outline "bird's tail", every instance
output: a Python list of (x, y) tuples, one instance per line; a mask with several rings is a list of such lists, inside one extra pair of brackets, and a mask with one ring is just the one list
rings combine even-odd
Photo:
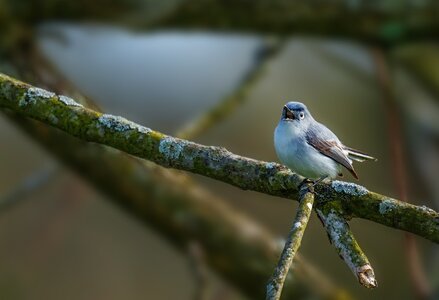
[(344, 148), (348, 153), (348, 157), (353, 160), (360, 162), (365, 162), (363, 161), (370, 160), (377, 161), (377, 159), (361, 151), (348, 147), (345, 146)]

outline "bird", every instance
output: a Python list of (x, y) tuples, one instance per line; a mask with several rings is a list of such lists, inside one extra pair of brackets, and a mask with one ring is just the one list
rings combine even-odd
[(274, 132), (274, 144), (276, 153), (281, 163), (288, 167), (288, 168), (310, 180), (316, 180), (333, 179), (339, 176), (343, 176), (342, 171), (343, 167), (347, 169), (355, 179), (359, 178), (353, 166), (353, 161), (361, 162), (368, 161), (376, 161), (377, 159), (367, 153), (345, 146), (333, 132), (324, 125), (316, 121), (303, 103), (291, 101), (285, 104), (283, 108), (280, 120)]

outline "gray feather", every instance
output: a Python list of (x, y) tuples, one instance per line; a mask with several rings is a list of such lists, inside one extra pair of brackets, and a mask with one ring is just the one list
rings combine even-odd
[(316, 125), (309, 128), (306, 133), (306, 139), (307, 143), (316, 149), (321, 153), (326, 156), (332, 159), (344, 167), (358, 180), (358, 177), (352, 165), (352, 162), (349, 158), (345, 153), (343, 144), (339, 140), (335, 134), (326, 127), (316, 121)]

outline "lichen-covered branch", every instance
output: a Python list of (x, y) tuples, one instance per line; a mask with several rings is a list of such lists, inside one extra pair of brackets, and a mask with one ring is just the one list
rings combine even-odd
[(267, 285), (266, 298), (268, 300), (279, 300), (281, 296), (284, 283), (296, 254), (300, 246), (302, 238), (312, 212), (314, 200), (314, 193), (310, 189), (311, 187), (304, 185), (301, 196), (299, 200), (299, 206), (292, 226), (289, 233), (278, 263)]
[(268, 66), (279, 53), (285, 44), (287, 39), (275, 39), (267, 39), (263, 49), (256, 59), (255, 66), (246, 74), (237, 88), (233, 93), (226, 97), (200, 117), (191, 122), (176, 133), (177, 137), (185, 139), (192, 139), (197, 136), (206, 131), (214, 125), (224, 119), (245, 102), (252, 88), (261, 78), (264, 74)]
[(364, 253), (361, 249), (351, 231), (348, 224), (343, 216), (338, 209), (334, 205), (328, 204), (317, 208), (316, 211), (326, 230), (331, 243), (335, 248), (340, 256), (345, 262), (353, 273), (357, 278), (360, 284), (368, 288), (375, 288), (377, 285), (373, 269)]
[[(298, 199), (298, 193), (303, 177), (293, 173), (287, 168), (275, 163), (259, 161), (236, 155), (223, 148), (203, 145), (165, 135), (119, 117), (99, 113), (83, 107), (70, 98), (52, 93), (29, 85), (0, 74), (0, 107), (5, 110), (9, 109), (24, 116), (35, 119), (62, 130), (83, 140), (107, 145), (164, 166), (192, 172), (219, 180), (241, 188), (294, 199)], [(334, 181), (316, 184), (316, 201), (332, 201), (339, 202), (348, 216), (364, 218), (392, 227), (414, 233), (439, 244), (439, 213), (424, 206), (417, 206), (406, 203), (369, 191), (365, 188), (355, 184)]]
[[(230, 207), (220, 198), (213, 195), (191, 181), (185, 174), (161, 168), (147, 161), (137, 159), (122, 152), (103, 146), (92, 143), (86, 143), (42, 123), (22, 118), (17, 115), (8, 113), (9, 118), (23, 129), (31, 137), (99, 189), (107, 194), (111, 200), (153, 228), (180, 250), (186, 251), (188, 243), (196, 239), (206, 254), (206, 262), (210, 268), (227, 280), (250, 298), (262, 298), (265, 292), (264, 285), (280, 250), (276, 238), (252, 220)], [(287, 278), (284, 293), (290, 297), (299, 298), (310, 293), (310, 289), (304, 287), (309, 285), (313, 287), (312, 292), (323, 298), (336, 299), (345, 295), (346, 291), (338, 288), (325, 276), (298, 254), (296, 268), (301, 273), (296, 276)], [(27, 78), (40, 82), (49, 88), (75, 95), (81, 104), (99, 111), (97, 105), (79, 93), (39, 55), (34, 53), (27, 61), (32, 67), (30, 73), (27, 67), (19, 73)], [(187, 222), (180, 222), (186, 216)]]

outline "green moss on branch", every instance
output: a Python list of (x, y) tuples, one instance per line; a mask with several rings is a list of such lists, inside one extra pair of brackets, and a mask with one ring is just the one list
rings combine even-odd
[(301, 244), (302, 238), (312, 212), (314, 200), (314, 193), (308, 189), (312, 187), (305, 186), (302, 190), (297, 213), (280, 257), (278, 264), (273, 273), (267, 285), (266, 298), (268, 300), (276, 300), (280, 299), (284, 283), (294, 259), (297, 252)]
[[(293, 173), (285, 167), (275, 163), (259, 161), (236, 155), (220, 147), (207, 146), (168, 136), (119, 117), (99, 113), (70, 102), (63, 101), (61, 96), (42, 90), (0, 74), (0, 107), (43, 122), (84, 140), (107, 145), (167, 167), (179, 169), (210, 177), (233, 185), (240, 188), (298, 200), (298, 190), (304, 178)], [(316, 185), (316, 202), (332, 201), (340, 204), (349, 216), (367, 219), (392, 227), (414, 233), (439, 244), (439, 214), (429, 208), (404, 203), (369, 191), (363, 187), (350, 183), (334, 181)]]
[(358, 244), (345, 219), (337, 204), (332, 203), (328, 203), (317, 208), (316, 211), (326, 230), (331, 243), (335, 248), (340, 256), (345, 262), (353, 273), (357, 278), (360, 284), (368, 288), (375, 288), (377, 284), (373, 270), (366, 256)]

